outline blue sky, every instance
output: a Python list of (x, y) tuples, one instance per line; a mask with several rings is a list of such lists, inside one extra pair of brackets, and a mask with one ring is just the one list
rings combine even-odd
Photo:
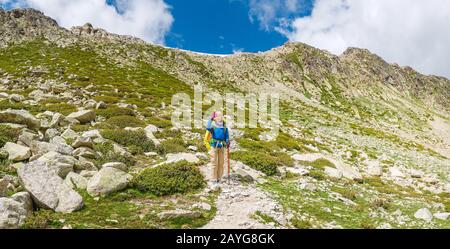
[[(267, 30), (261, 27), (257, 21), (251, 22), (249, 15), (250, 6), (247, 1), (214, 0), (210, 1), (194, 0), (190, 1), (182, 0), (167, 0), (166, 2), (172, 7), (171, 11), (175, 19), (171, 31), (166, 37), (166, 44), (171, 47), (177, 47), (189, 50), (210, 53), (227, 54), (241, 50), (248, 52), (266, 51), (272, 48), (283, 44), (287, 41), (287, 37), (274, 30)], [(309, 13), (299, 13), (296, 15), (301, 16)]]

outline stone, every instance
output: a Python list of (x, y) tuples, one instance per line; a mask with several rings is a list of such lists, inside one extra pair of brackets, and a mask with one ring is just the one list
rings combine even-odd
[(92, 196), (103, 196), (125, 189), (129, 184), (132, 179), (132, 176), (118, 169), (110, 167), (105, 167), (107, 168), (103, 168), (91, 178), (88, 182), (87, 188), (87, 192)]
[(446, 220), (450, 217), (450, 213), (448, 212), (444, 213), (435, 213), (433, 216), (438, 219), (442, 220)]
[(109, 163), (104, 164), (103, 163), (102, 168), (107, 168), (109, 167), (118, 169), (124, 171), (125, 173), (128, 169), (127, 165), (123, 163), (119, 162), (111, 162)]
[(200, 160), (194, 155), (196, 154), (186, 153), (180, 153), (174, 154), (170, 153), (166, 155), (167, 159), (165, 163), (173, 163), (178, 162), (184, 160), (190, 163), (198, 163)]
[(98, 170), (82, 170), (80, 173), (80, 175), (88, 179), (89, 178), (93, 177), (94, 175), (98, 173)]
[(334, 161), (335, 166), (337, 170), (339, 170), (342, 174), (342, 176), (348, 179), (352, 180), (361, 181), (363, 178), (361, 174), (352, 167), (339, 161)]
[(188, 146), (188, 149), (195, 152), (199, 149), (195, 146)]
[(203, 202), (199, 203), (196, 203), (192, 205), (192, 208), (198, 208), (203, 210), (210, 211), (212, 208), (210, 204)]
[(435, 184), (439, 183), (439, 179), (436, 176), (432, 175), (428, 175), (424, 177), (423, 180), (425, 182), (431, 184)]
[(52, 128), (45, 130), (45, 133), (44, 137), (46, 141), (50, 141), (53, 138), (60, 135), (59, 131), (56, 129)]
[(49, 167), (55, 171), (61, 178), (65, 178), (69, 172), (72, 172), (77, 161), (74, 157), (60, 154), (52, 151), (45, 154), (36, 160), (44, 163)]
[(25, 110), (13, 110), (9, 109), (4, 111), (0, 111), (0, 122), (3, 123), (7, 123), (22, 124), (33, 130), (38, 130), (40, 127), (40, 121), (27, 111)]
[(44, 120), (46, 121), (41, 121), (41, 126), (45, 128), (56, 128), (63, 124), (65, 119), (64, 115), (63, 115), (59, 113), (55, 113), (51, 115), (51, 117), (50, 121)]
[(324, 169), (325, 174), (326, 174), (331, 177), (334, 178), (338, 178), (338, 179), (342, 177), (343, 176), (341, 171), (337, 170), (337, 169), (326, 166)]
[(236, 168), (234, 173), (241, 179), (245, 182), (253, 182), (254, 180), (254, 178), (248, 173), (244, 170), (240, 168), (237, 169)]
[(293, 167), (287, 167), (285, 168), (286, 172), (289, 172), (293, 174), (303, 176), (308, 174), (310, 172), (307, 169), (299, 166), (295, 166)]
[(21, 227), (24, 223), (29, 214), (27, 210), (23, 206), (23, 204), (11, 198), (6, 198), (2, 197), (0, 200), (0, 229), (17, 229)]
[(0, 180), (0, 197), (6, 197), (7, 195), (8, 185), (9, 185), (11, 180), (10, 177), (9, 177), (6, 176), (1, 179)]
[(405, 174), (404, 173), (400, 171), (401, 170), (395, 167), (390, 167), (392, 168), (389, 168), (390, 175), (393, 177), (405, 178)]
[(424, 176), (424, 172), (423, 172), (419, 170), (414, 169), (410, 169), (409, 172), (410, 176), (414, 178), (422, 178)]
[(154, 146), (158, 146), (160, 145), (160, 141), (156, 138), (151, 130), (152, 130), (152, 128), (148, 129), (146, 128), (148, 128), (147, 126), (144, 130), (147, 137), (149, 139), (156, 145)]
[(371, 176), (382, 176), (383, 173), (379, 161), (373, 160), (368, 162), (367, 163), (368, 167), (367, 170), (367, 174)]
[(154, 125), (150, 125), (152, 124), (149, 125), (143, 129), (146, 131), (148, 131), (153, 133), (158, 132), (159, 128)]
[(194, 211), (177, 209), (175, 210), (163, 211), (157, 215), (159, 219), (165, 219), (184, 218), (198, 218), (202, 217), (202, 213), (197, 211)]
[(70, 119), (74, 119), (78, 121), (82, 124), (88, 123), (95, 120), (96, 116), (95, 112), (92, 110), (83, 110), (81, 111), (75, 112), (68, 115), (67, 118)]
[(63, 179), (57, 175), (58, 174), (43, 162), (35, 161), (27, 164), (18, 170), (19, 179), (26, 191), (30, 193), (34, 201), (38, 207), (50, 209), (58, 212), (69, 213), (81, 209), (83, 205), (83, 199), (78, 193), (65, 184)]
[(88, 180), (84, 177), (76, 173), (72, 172), (71, 172), (66, 176), (65, 181), (65, 183), (73, 189), (79, 189), (84, 190), (87, 188)]
[(76, 133), (76, 132), (69, 128), (65, 130), (61, 135), (64, 139), (75, 139), (80, 136)]
[(433, 214), (429, 211), (430, 210), (426, 208), (422, 208), (417, 211), (416, 212), (414, 215), (415, 218), (424, 220), (425, 221), (430, 222), (433, 218)]
[(31, 152), (30, 148), (24, 146), (9, 142), (8, 141), (2, 149), (3, 150), (7, 152), (8, 152), (8, 159), (14, 162), (18, 162), (26, 160), (30, 158), (31, 156)]
[(21, 95), (17, 94), (11, 94), (10, 96), (9, 94), (9, 99), (14, 102), (21, 102), (25, 100), (25, 97)]
[(31, 146), (33, 140), (35, 140), (39, 137), (37, 135), (30, 132), (24, 131), (22, 131), (18, 138), (18, 141), (22, 142), (23, 144), (29, 147)]
[(73, 143), (72, 142), (72, 147), (77, 148), (81, 147), (85, 147), (93, 149), (93, 143), (91, 138), (90, 137), (86, 137), (80, 136), (82, 137), (77, 137)]
[(75, 149), (72, 154), (73, 156), (78, 157), (82, 157), (90, 159), (95, 159), (96, 157), (96, 153), (93, 149), (86, 147), (82, 147)]
[(33, 211), (33, 202), (31, 196), (28, 192), (18, 192), (11, 196), (12, 199), (22, 204), (22, 207), (27, 211), (27, 215), (31, 215)]
[(49, 152), (57, 152), (64, 155), (72, 155), (73, 151), (74, 151), (72, 147), (68, 145), (64, 144), (56, 143), (52, 143), (37, 141), (33, 141), (30, 146), (31, 150), (34, 155), (43, 155)]
[(99, 138), (103, 138), (99, 130), (95, 129), (96, 130), (91, 130), (83, 132), (81, 136), (84, 137), (88, 137), (92, 139)]

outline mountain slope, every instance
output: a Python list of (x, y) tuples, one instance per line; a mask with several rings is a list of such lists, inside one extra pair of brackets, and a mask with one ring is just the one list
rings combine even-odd
[[(96, 118), (93, 122), (64, 124), (57, 127), (41, 129), (34, 140), (52, 143), (69, 129), (79, 136), (88, 131), (99, 130), (104, 140), (93, 140), (95, 157), (90, 160), (97, 167), (86, 171), (99, 171), (104, 163), (120, 160), (128, 164), (130, 174), (137, 177), (144, 168), (150, 168), (170, 157), (170, 153), (186, 153), (195, 145), (199, 158), (206, 157), (201, 141), (203, 130), (172, 130), (170, 122), (172, 111), (170, 105), (173, 94), (184, 92), (193, 95), (193, 86), (200, 83), (207, 89), (217, 89), (221, 92), (236, 91), (244, 93), (266, 91), (281, 93), (281, 133), (275, 141), (266, 141), (260, 136), (261, 129), (235, 130), (233, 146), (233, 167), (238, 177), (220, 193), (207, 188), (187, 196), (170, 196), (177, 204), (168, 204), (169, 200), (137, 192), (134, 187), (97, 202), (85, 192), (81, 192), (86, 204), (83, 210), (66, 215), (44, 210), (35, 211), (26, 226), (49, 226), (39, 223), (40, 219), (54, 220), (67, 219), (70, 226), (85, 227), (199, 227), (214, 219), (209, 227), (227, 216), (227, 210), (220, 210), (235, 198), (246, 203), (255, 203), (246, 196), (229, 194), (244, 184), (249, 189), (258, 189), (271, 196), (261, 196), (265, 208), (242, 227), (260, 227), (257, 222), (282, 227), (449, 227), (448, 221), (435, 218), (429, 223), (414, 217), (416, 211), (423, 206), (435, 213), (449, 212), (450, 135), (450, 81), (442, 77), (421, 75), (410, 68), (389, 64), (367, 50), (351, 48), (339, 56), (299, 43), (290, 43), (263, 53), (243, 53), (226, 56), (206, 55), (153, 45), (136, 38), (111, 34), (88, 24), (67, 30), (58, 26), (55, 21), (32, 9), (5, 11), (0, 9), (0, 90), (5, 99), (0, 99), (0, 111), (11, 109), (25, 109), (42, 121), (58, 112), (66, 116), (81, 108), (95, 110)], [(203, 218), (188, 217), (185, 221), (160, 219), (155, 214), (178, 208), (197, 210), (188, 206), (203, 200), (213, 207), (202, 211)], [(136, 144), (122, 137), (129, 135), (124, 128), (146, 127), (153, 124), (153, 138), (162, 142), (160, 146), (142, 146), (148, 142)], [(112, 142), (131, 154), (129, 158), (105, 157), (105, 142)], [(3, 161), (3, 174), (16, 174), (11, 162)], [(29, 147), (20, 139), (13, 136), (3, 139)], [(243, 183), (238, 180), (250, 176), (254, 183)], [(34, 151), (25, 163), (42, 155)], [(203, 158), (199, 165), (202, 171), (207, 172)], [(111, 211), (118, 220), (110, 222)], [(71, 155), (78, 161), (85, 160), (77, 155)], [(157, 152), (155, 157), (143, 152)], [(75, 174), (82, 174), (81, 169), (74, 169)], [(22, 186), (17, 186), (12, 192), (18, 192)], [(223, 204), (215, 205), (217, 197)], [(73, 145), (71, 139), (66, 139), (66, 143)], [(127, 204), (117, 202), (122, 198)]]

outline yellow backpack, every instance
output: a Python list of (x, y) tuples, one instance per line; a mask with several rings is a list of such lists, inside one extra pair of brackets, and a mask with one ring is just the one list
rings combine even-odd
[(211, 142), (212, 136), (211, 132), (208, 131), (208, 130), (207, 130), (204, 137), (204, 143), (208, 151), (211, 149), (210, 140)]

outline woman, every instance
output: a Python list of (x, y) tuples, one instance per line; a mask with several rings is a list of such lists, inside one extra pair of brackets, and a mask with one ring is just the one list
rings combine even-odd
[(213, 186), (218, 186), (223, 175), (224, 167), (225, 149), (229, 147), (229, 130), (226, 125), (223, 119), (223, 114), (219, 111), (212, 113), (210, 120), (208, 120), (206, 127), (207, 131), (211, 134), (209, 144), (211, 148), (210, 150), (211, 162), (213, 169)]

